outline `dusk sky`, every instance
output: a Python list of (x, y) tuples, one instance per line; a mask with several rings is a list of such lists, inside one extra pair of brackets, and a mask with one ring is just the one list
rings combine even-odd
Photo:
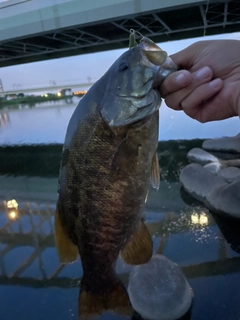
[[(4, 90), (13, 90), (13, 85), (21, 85), (22, 89), (27, 88), (41, 87), (50, 85), (50, 81), (54, 81), (59, 85), (63, 85), (88, 82), (88, 77), (91, 77), (91, 81), (93, 82), (103, 74), (109, 67), (120, 55), (126, 49), (89, 54), (38, 62), (30, 63), (27, 64), (1, 68), (0, 71), (0, 79), (2, 79)], [(176, 41), (160, 43), (161, 48), (171, 54), (180, 50), (199, 40), (214, 39), (236, 39), (240, 40), (240, 33), (233, 33), (229, 34), (223, 34), (215, 36), (198, 38)]]

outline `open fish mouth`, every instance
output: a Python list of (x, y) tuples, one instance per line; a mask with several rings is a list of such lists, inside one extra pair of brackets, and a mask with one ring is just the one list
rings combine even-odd
[(166, 60), (168, 56), (166, 51), (164, 51), (151, 40), (149, 38), (143, 37), (138, 45), (141, 50), (146, 56), (151, 63), (155, 65), (159, 66), (163, 65)]
[(165, 78), (168, 75), (173, 72), (178, 70), (177, 66), (168, 55), (166, 51), (164, 51), (157, 45), (152, 41), (149, 38), (143, 37), (138, 45), (140, 49), (143, 54), (143, 58), (141, 62), (144, 65), (151, 68), (155, 69), (155, 77), (153, 83), (153, 89), (157, 88)]

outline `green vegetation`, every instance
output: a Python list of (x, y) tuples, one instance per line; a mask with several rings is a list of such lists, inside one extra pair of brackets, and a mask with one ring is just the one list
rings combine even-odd
[(0, 175), (28, 176), (51, 177), (56, 177), (58, 176), (61, 158), (62, 146), (61, 144), (52, 144), (48, 145), (33, 145), (11, 146), (0, 146)]
[[(0, 147), (0, 175), (12, 175), (19, 176), (24, 175), (29, 176), (52, 177), (58, 177), (59, 169), (61, 158), (62, 144), (51, 144), (49, 145), (29, 145)], [(189, 150), (195, 147), (201, 147), (203, 140), (196, 139), (194, 140), (176, 140), (159, 142), (158, 150), (161, 176), (161, 179), (171, 182), (178, 181), (179, 174), (181, 169), (189, 163), (186, 156)]]
[(36, 103), (51, 101), (55, 101), (67, 99), (71, 99), (73, 96), (74, 95), (69, 95), (65, 96), (65, 95), (58, 96), (54, 94), (49, 94), (46, 96), (21, 96), (14, 99), (8, 100), (7, 100), (4, 98), (0, 98), (0, 108), (1, 108), (14, 105), (23, 104), (33, 105)]

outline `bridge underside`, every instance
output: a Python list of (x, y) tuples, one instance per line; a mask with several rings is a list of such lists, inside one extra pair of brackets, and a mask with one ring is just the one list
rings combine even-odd
[(222, 33), (236, 32), (240, 30), (240, 10), (239, 1), (217, 1), (213, 3), (206, 3), (188, 6), (175, 7), (170, 10), (149, 12), (145, 14), (127, 16), (123, 19), (104, 21), (100, 23), (77, 26), (69, 28), (56, 30), (53, 32), (43, 33), (28, 37), (2, 41), (0, 45), (0, 67), (30, 62), (63, 57), (101, 51), (128, 47), (129, 31), (132, 28), (137, 30), (145, 36), (149, 37), (156, 42), (162, 42)]

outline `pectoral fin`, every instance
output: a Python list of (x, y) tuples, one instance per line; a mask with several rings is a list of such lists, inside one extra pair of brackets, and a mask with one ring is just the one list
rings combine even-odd
[(150, 180), (153, 188), (154, 188), (158, 190), (160, 185), (160, 170), (159, 165), (157, 151), (152, 160), (151, 176)]
[(139, 225), (135, 232), (127, 242), (121, 252), (121, 256), (126, 263), (128, 264), (135, 265), (147, 263), (151, 258), (152, 256), (152, 239), (147, 228), (145, 224), (142, 219)]
[(56, 209), (55, 216), (55, 225), (54, 223), (55, 231), (55, 242), (60, 262), (64, 264), (73, 262), (77, 260), (78, 253), (78, 249), (76, 245), (75, 246), (69, 238), (66, 231), (62, 225), (62, 223), (60, 219), (58, 209)]

